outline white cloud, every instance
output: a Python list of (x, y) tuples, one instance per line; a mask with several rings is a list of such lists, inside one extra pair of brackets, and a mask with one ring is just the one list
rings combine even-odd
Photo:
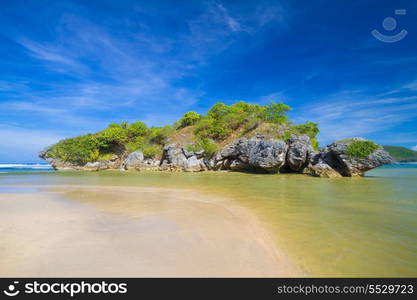
[(268, 94), (264, 96), (260, 97), (258, 102), (264, 104), (269, 104), (272, 102), (284, 102), (288, 99), (287, 98), (284, 92), (284, 91), (279, 91), (281, 92), (276, 92)]
[(31, 102), (19, 101), (21, 102), (14, 101), (16, 102), (7, 102), (2, 104), (1, 106), (5, 107), (5, 109), (24, 111), (27, 111), (50, 115), (51, 114), (56, 115), (64, 112), (63, 110), (45, 106), (39, 105)]
[[(17, 89), (18, 94), (10, 101), (5, 101), (6, 108), (18, 111), (29, 111), (39, 114), (51, 115), (65, 112), (66, 119), (77, 120), (82, 113), (85, 119), (96, 111), (105, 110), (120, 114), (120, 109), (127, 107), (132, 108), (123, 115), (135, 114), (139, 115), (152, 109), (159, 114), (164, 114), (165, 110), (176, 111), (181, 111), (194, 104), (202, 93), (198, 88), (184, 88), (175, 83), (191, 70), (176, 57), (167, 57), (158, 55), (169, 49), (163, 47), (159, 48), (159, 53), (154, 53), (155, 48), (159, 41), (151, 32), (138, 35), (133, 34), (131, 39), (113, 35), (90, 21), (74, 15), (64, 15), (61, 23), (55, 31), (57, 35), (49, 41), (35, 42), (23, 37), (16, 40), (20, 45), (26, 48), (29, 54), (41, 62), (45, 62), (44, 67), (53, 72), (63, 72), (72, 77), (77, 81), (63, 82), (47, 82), (47, 89), (40, 91), (26, 89), (24, 94), (21, 89)], [(0, 82), (0, 90), (11, 90), (14, 86), (7, 82)], [(167, 45), (177, 42), (173, 39), (164, 39)], [(35, 77), (32, 82), (36, 81)]]
[[(75, 79), (68, 82), (47, 82), (48, 87), (41, 92), (28, 90), (12, 101), (33, 102), (31, 107), (26, 103), (15, 104), (15, 109), (48, 113), (54, 110), (65, 110), (68, 114), (79, 113), (79, 109), (100, 110), (116, 110), (121, 107), (132, 106), (137, 110), (163, 105), (167, 108), (182, 111), (195, 103), (204, 92), (198, 86), (185, 88), (177, 83), (186, 76), (194, 76), (193, 72), (198, 66), (228, 47), (239, 33), (254, 33), (266, 24), (275, 20), (281, 20), (283, 15), (279, 5), (252, 4), (243, 11), (237, 6), (227, 6), (219, 2), (210, 1), (200, 6), (201, 13), (183, 20), (190, 30), (168, 36), (159, 34), (146, 24), (142, 24), (140, 20), (135, 20), (138, 25), (135, 32), (128, 32), (124, 35), (119, 35), (85, 18), (69, 13), (63, 14), (60, 21), (51, 31), (54, 35), (48, 40), (33, 40), (22, 34), (16, 34), (16, 42), (26, 49), (29, 55), (38, 60), (49, 71), (63, 73)], [(0, 89), (10, 89), (10, 83), (0, 83)], [(30, 78), (30, 82), (34, 82), (37, 78)], [(158, 114), (164, 113), (158, 110)]]
[(221, 23), (223, 23), (233, 32), (244, 31), (248, 32), (251, 31), (251, 28), (247, 27), (242, 24), (238, 22), (238, 20), (232, 17), (229, 12), (221, 3), (214, 3), (209, 9), (209, 10), (211, 14), (214, 19)]
[(279, 21), (281, 25), (285, 25), (284, 18), (285, 14), (280, 3), (271, 4), (267, 4), (260, 2), (249, 2), (243, 5), (235, 5), (229, 2), (225, 4), (213, 1), (208, 1), (205, 8), (201, 13), (186, 21), (190, 32), (181, 36), (181, 44), (186, 50), (185, 56), (198, 63), (204, 65), (209, 58), (217, 55), (232, 45), (243, 35), (254, 35), (260, 31), (266, 25), (275, 21)]
[(417, 146), (416, 144), (413, 148), (412, 146), (412, 150), (417, 151)]
[[(75, 135), (81, 127), (84, 133), (94, 131), (111, 122), (144, 119), (151, 123), (147, 125), (161, 125), (179, 117), (182, 113), (193, 105), (205, 94), (201, 82), (198, 82), (199, 68), (233, 44), (236, 39), (244, 35), (255, 34), (268, 23), (282, 19), (283, 14), (278, 5), (273, 6), (262, 3), (250, 3), (250, 7), (243, 10), (233, 4), (209, 1), (198, 7), (195, 14), (190, 14), (183, 21), (183, 29), (168, 35), (138, 19), (117, 20), (124, 26), (129, 23), (128, 29), (122, 33), (113, 30), (113, 26), (101, 25), (88, 16), (88, 11), (81, 6), (75, 5), (74, 14), (64, 13), (59, 21), (50, 26), (43, 39), (37, 39), (32, 32), (18, 32), (19, 28), (14, 28), (7, 36), (21, 46), (21, 50), (31, 58), (33, 73), (13, 79), (13, 82), (0, 81), (0, 91), (8, 94), (0, 101), (0, 117), (7, 117), (3, 123), (16, 125), (15, 129), (2, 129), (0, 137), (8, 136), (21, 141), (27, 139), (30, 146), (25, 151), (34, 151), (56, 140), (53, 134), (48, 134), (46, 128), (59, 128), (71, 130)], [(14, 149), (22, 150), (24, 145), (14, 141), (7, 146), (10, 152)], [(29, 118), (32, 126), (41, 126), (46, 131), (34, 131), (26, 126)], [(182, 81), (190, 78), (194, 84), (183, 86)], [(154, 12), (148, 12), (153, 18)]]
[[(296, 121), (301, 122), (311, 121), (318, 122), (320, 130), (319, 141), (325, 144), (339, 139), (356, 136), (366, 137), (375, 133), (381, 133), (413, 119), (417, 117), (417, 102), (413, 101), (417, 97), (401, 96), (386, 98), (368, 95), (367, 91), (353, 90), (346, 90), (326, 97), (298, 110)], [(389, 143), (388, 138), (381, 138), (381, 142)]]
[(70, 71), (83, 72), (88, 72), (88, 67), (83, 64), (78, 62), (67, 54), (65, 49), (64, 49), (59, 45), (46, 45), (35, 42), (25, 38), (16, 41), (28, 50), (30, 55), (42, 61), (46, 61), (50, 64), (49, 66), (52, 70), (66, 73)]

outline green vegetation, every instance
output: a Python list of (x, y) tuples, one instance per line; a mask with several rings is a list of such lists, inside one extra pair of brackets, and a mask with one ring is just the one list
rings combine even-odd
[(417, 162), (417, 152), (407, 148), (398, 146), (383, 146), (384, 149), (393, 157), (396, 162)]
[(349, 156), (357, 158), (366, 158), (373, 152), (379, 148), (379, 146), (373, 142), (369, 141), (359, 140), (358, 141), (354, 141), (348, 145), (347, 151)]
[(273, 103), (270, 105), (265, 107), (263, 112), (264, 118), (267, 121), (274, 123), (282, 124), (288, 121), (288, 119), (286, 115), (285, 115), (287, 111), (292, 110), (289, 106), (282, 103)]
[(223, 140), (232, 134), (236, 130), (243, 127), (246, 131), (250, 131), (256, 128), (262, 123), (270, 123), (278, 125), (289, 124), (288, 117), (284, 114), (291, 109), (288, 105), (281, 103), (274, 103), (264, 106), (243, 102), (239, 102), (229, 106), (221, 102), (216, 104), (208, 111), (207, 116), (201, 117), (195, 124), (194, 134), (201, 138), (209, 138), (218, 141)]
[(193, 125), (202, 117), (197, 113), (193, 111), (191, 111), (186, 113), (185, 113), (183, 117), (179, 120), (179, 123), (178, 128), (182, 128)]
[(98, 139), (93, 135), (89, 134), (83, 136), (72, 138), (67, 139), (60, 142), (50, 148), (48, 152), (48, 157), (58, 158), (64, 161), (69, 162), (74, 162), (85, 163), (90, 161), (94, 161), (98, 159), (100, 155)]
[(82, 164), (89, 162), (100, 160), (108, 160), (113, 156), (121, 153), (126, 150), (130, 152), (138, 150), (143, 151), (145, 158), (153, 158), (162, 152), (162, 148), (172, 130), (171, 126), (147, 128), (143, 122), (137, 122), (130, 124), (123, 122), (119, 124), (115, 123), (111, 124), (105, 129), (95, 134), (89, 134), (73, 138), (65, 139), (54, 145), (48, 149), (48, 157), (56, 158), (66, 162), (72, 162)]
[(311, 122), (299, 125), (294, 125), (287, 129), (283, 135), (280, 137), (285, 140), (286, 140), (292, 135), (306, 135), (310, 137), (312, 148), (316, 151), (320, 150), (319, 149), (319, 145), (318, 141), (316, 137), (319, 132), (318, 125), (319, 124), (315, 123)]
[(238, 102), (230, 106), (220, 102), (212, 106), (205, 116), (192, 111), (185, 113), (173, 126), (155, 127), (148, 128), (144, 123), (139, 121), (130, 124), (126, 122), (110, 124), (106, 129), (96, 133), (63, 140), (48, 149), (47, 156), (69, 162), (83, 164), (94, 161), (111, 159), (114, 155), (120, 156), (123, 152), (143, 151), (145, 158), (155, 158), (162, 154), (163, 145), (179, 141), (192, 151), (204, 150), (206, 157), (212, 157), (224, 143), (241, 136), (250, 136), (259, 133), (271, 138), (287, 139), (293, 134), (305, 134), (310, 137), (314, 148), (318, 151), (318, 144), (316, 136), (319, 132), (316, 122), (297, 125), (292, 124), (286, 114), (291, 108), (283, 103), (272, 103), (268, 105), (261, 105)]
[(145, 158), (153, 158), (157, 156), (161, 151), (162, 150), (160, 146), (156, 145), (148, 144), (138, 149), (143, 152)]

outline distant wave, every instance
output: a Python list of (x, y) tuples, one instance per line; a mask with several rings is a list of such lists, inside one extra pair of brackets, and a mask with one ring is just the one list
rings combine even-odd
[(49, 164), (33, 163), (0, 163), (0, 169), (35, 169), (39, 170), (40, 169), (52, 169), (52, 168)]

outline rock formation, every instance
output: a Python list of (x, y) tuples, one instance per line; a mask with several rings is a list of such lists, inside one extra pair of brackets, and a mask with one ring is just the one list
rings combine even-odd
[(288, 146), (285, 142), (278, 140), (266, 140), (261, 136), (257, 136), (251, 139), (242, 138), (227, 146), (220, 151), (214, 158), (214, 163), (215, 169), (247, 170), (271, 172), (278, 172), (280, 168), (284, 165)]
[(144, 154), (140, 151), (134, 151), (128, 155), (124, 161), (124, 162), (123, 166), (125, 170), (132, 169), (140, 168), (144, 161)]
[[(381, 147), (380, 147), (364, 158), (351, 157), (348, 153), (348, 148), (349, 142), (336, 142), (329, 145), (313, 156), (308, 167), (312, 175), (322, 177), (337, 177), (346, 176), (348, 177), (363, 176), (365, 172), (382, 165), (392, 163), (392, 157)], [(365, 141), (364, 139), (358, 138), (354, 138), (350, 141)]]
[(313, 148), (311, 146), (310, 138), (305, 135), (300, 136), (291, 136), (288, 142), (289, 147), (286, 158), (286, 162), (289, 170), (296, 172), (302, 172), (309, 162), (311, 157), (313, 156), (314, 152)]
[(161, 169), (168, 170), (179, 170), (189, 172), (198, 171), (202, 171), (208, 169), (204, 161), (204, 151), (200, 151), (196, 152), (189, 151), (184, 148), (175, 144), (171, 144), (164, 147), (164, 151), (162, 157), (161, 165)]
[[(280, 172), (301, 173), (322, 177), (362, 176), (365, 172), (382, 165), (392, 163), (392, 158), (381, 146), (366, 157), (353, 157), (348, 154), (349, 142), (334, 142), (318, 152), (313, 151), (309, 137), (305, 135), (293, 136), (286, 142), (274, 139), (266, 139), (262, 136), (258, 135), (252, 138), (241, 138), (224, 147), (211, 158), (205, 157), (204, 151), (193, 152), (180, 145), (170, 144), (164, 147), (161, 160), (145, 158), (142, 152), (138, 151), (119, 156), (115, 155), (109, 160), (103, 161), (90, 162), (85, 165), (65, 162), (48, 157), (48, 151), (42, 151), (39, 156), (45, 159), (56, 169), (64, 170), (69, 169), (95, 171), (107, 169), (143, 170), (161, 170), (195, 172), (209, 170), (220, 170), (243, 171), (276, 173)], [(350, 141), (356, 141), (364, 139), (355, 138)]]

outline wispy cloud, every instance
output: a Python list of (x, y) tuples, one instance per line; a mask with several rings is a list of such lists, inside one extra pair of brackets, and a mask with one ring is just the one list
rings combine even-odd
[(214, 20), (220, 23), (224, 23), (228, 28), (230, 30), (233, 32), (243, 31), (247, 32), (251, 32), (252, 30), (251, 28), (245, 25), (240, 23), (236, 18), (232, 17), (227, 9), (220, 3), (212, 3), (210, 6), (209, 11), (212, 16)]
[(284, 24), (285, 16), (282, 7), (279, 3), (262, 3), (248, 2), (249, 6), (243, 8), (236, 9), (229, 3), (224, 4), (216, 1), (208, 1), (201, 13), (186, 21), (190, 32), (182, 36), (181, 41), (186, 46), (187, 56), (201, 64), (205, 64), (207, 59), (212, 56), (216, 56), (235, 43), (240, 37), (249, 35), (253, 36), (268, 24), (276, 21)]
[[(123, 5), (113, 0), (99, 6), (93, 1), (49, 1), (47, 10), (41, 8), (46, 4), (35, 1), (25, 2), (26, 11), (13, 1), (2, 9), (0, 32), (2, 43), (0, 67), (4, 70), (0, 76), (0, 124), (12, 126), (19, 133), (26, 128), (30, 133), (62, 136), (61, 132), (67, 130), (77, 134), (98, 130), (111, 122), (145, 120), (150, 126), (169, 123), (188, 110), (203, 111), (220, 99), (245, 99), (264, 104), (274, 101), (284, 101), (295, 108), (291, 113), (297, 122), (316, 121), (320, 123), (322, 143), (349, 136), (376, 137), (380, 140), (407, 141), (408, 146), (417, 144), (413, 139), (417, 134), (411, 129), (416, 118), (417, 83), (413, 72), (413, 65), (416, 61), (412, 51), (406, 49), (412, 37), (397, 45), (365, 45), (356, 41), (371, 40), (369, 32), (361, 33), (366, 25), (362, 19), (348, 27), (350, 15), (333, 18), (341, 7), (352, 8), (349, 4), (328, 6), (297, 4), (287, 1), (262, 0), (254, 1), (228, 1), (216, 0), (180, 1), (174, 5), (166, 0), (150, 2), (123, 1)], [(400, 135), (396, 130), (402, 126), (403, 131)], [(390, 81), (388, 75), (396, 75)], [(346, 44), (355, 45), (354, 50)]]
[[(228, 47), (239, 34), (252, 34), (272, 20), (281, 18), (277, 11), (272, 12), (271, 6), (255, 6), (255, 12), (251, 13), (231, 9), (219, 2), (210, 1), (203, 5), (201, 13), (183, 21), (188, 27), (188, 31), (170, 36), (162, 35), (141, 21), (137, 22), (136, 31), (130, 31), (126, 36), (118, 35), (84, 17), (68, 13), (63, 14), (53, 31), (50, 38), (36, 41), (21, 33), (14, 39), (34, 59), (39, 61), (48, 72), (65, 74), (70, 79), (40, 83), (47, 86), (41, 90), (28, 90), (20, 94), (14, 95), (13, 100), (4, 102), (8, 109), (20, 111), (31, 111), (38, 114), (52, 115), (64, 112), (68, 116), (67, 121), (82, 118), (86, 119), (95, 111), (109, 111), (102, 122), (119, 117), (131, 118), (135, 114), (139, 118), (152, 112), (163, 116), (168, 109), (170, 114), (176, 111), (182, 112), (196, 103), (205, 92), (198, 86), (183, 86), (178, 83), (185, 78), (192, 78), (199, 75), (194, 72), (197, 67)], [(11, 88), (7, 82), (3, 82), (0, 86), (3, 90)], [(129, 107), (129, 111), (121, 111), (125, 107)], [(165, 109), (158, 110), (159, 106)]]
[[(318, 122), (321, 132), (319, 137), (321, 142), (325, 143), (344, 138), (357, 136), (368, 137), (376, 133), (381, 133), (413, 119), (417, 117), (417, 96), (410, 96), (398, 95), (387, 98), (375, 96), (364, 90), (345, 90), (335, 94), (324, 97), (305, 107), (300, 109), (297, 119), (298, 122), (313, 121)], [(389, 142), (389, 138), (380, 138), (381, 142)]]
[(59, 49), (54, 49), (51, 47), (39, 44), (33, 41), (31, 41), (27, 39), (22, 39), (24, 40), (19, 41), (19, 43), (30, 51), (30, 54), (39, 59), (57, 63), (63, 63), (68, 65), (72, 65), (77, 64), (74, 60), (68, 58), (59, 53), (59, 52), (63, 51)]
[(64, 110), (46, 106), (44, 106), (30, 102), (27, 102), (21, 101), (19, 102), (11, 102), (3, 103), (1, 106), (6, 110), (13, 110), (24, 111), (35, 112), (43, 114), (54, 115), (59, 114), (64, 112)]
[(49, 66), (52, 70), (65, 73), (70, 71), (83, 72), (88, 72), (88, 67), (78, 62), (70, 57), (63, 48), (58, 45), (47, 45), (38, 43), (30, 40), (26, 38), (21, 39), (16, 41), (22, 46), (26, 48), (31, 56), (42, 61), (48, 62)]
[[(30, 90), (21, 95), (22, 101), (14, 101), (5, 103), (8, 109), (49, 114), (66, 112), (67, 115), (79, 114), (81, 109), (88, 109), (92, 111), (100, 111), (105, 110), (117, 112), (124, 107), (131, 107), (133, 112), (145, 112), (162, 105), (166, 108), (181, 110), (194, 104), (201, 93), (198, 89), (179, 87), (175, 82), (181, 79), (184, 73), (175, 62), (175, 58), (157, 58), (152, 54), (142, 54), (148, 51), (144, 48), (155, 49), (155, 44), (151, 38), (144, 38), (128, 41), (115, 36), (87, 20), (77, 16), (65, 15), (62, 22), (62, 26), (56, 29), (57, 34), (56, 39), (41, 43), (32, 41), (26, 38), (20, 38), (16, 41), (26, 49), (33, 58), (46, 63), (45, 68), (53, 72), (63, 72), (77, 80), (52, 82), (48, 82), (48, 88), (41, 91)], [(10, 90), (13, 86), (6, 82), (2, 82), (0, 86), (3, 90)]]
[(287, 97), (285, 94), (285, 91), (278, 91), (280, 92), (276, 92), (261, 96), (257, 102), (261, 103), (262, 104), (269, 104), (273, 102), (286, 102), (288, 98)]

